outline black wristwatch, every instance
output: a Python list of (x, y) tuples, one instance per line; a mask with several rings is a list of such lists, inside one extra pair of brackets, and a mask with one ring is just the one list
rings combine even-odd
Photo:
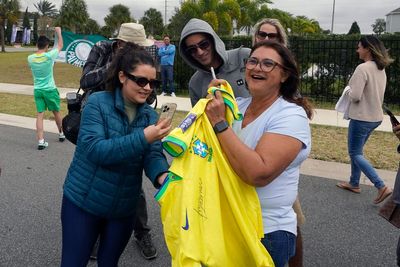
[(215, 124), (213, 128), (215, 133), (217, 134), (222, 132), (226, 130), (227, 128), (228, 130), (229, 124), (226, 122), (228, 121), (223, 120)]

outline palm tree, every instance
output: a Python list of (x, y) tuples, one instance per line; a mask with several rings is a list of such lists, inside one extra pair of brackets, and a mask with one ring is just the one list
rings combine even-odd
[(233, 0), (193, 0), (184, 2), (181, 6), (180, 12), (184, 13), (186, 18), (197, 18), (202, 19), (208, 22), (213, 28), (216, 32), (222, 35), (232, 35), (233, 23), (234, 21), (238, 21), (241, 13), (240, 6), (237, 1)]
[(58, 12), (55, 6), (56, 5), (52, 3), (47, 1), (48, 0), (40, 0), (38, 3), (34, 4), (35, 8), (37, 9), (39, 14), (42, 16), (46, 16), (51, 17), (57, 15)]
[(163, 33), (164, 27), (163, 20), (161, 12), (156, 9), (152, 8), (151, 8), (146, 11), (145, 12), (143, 17), (141, 18), (140, 23), (143, 24), (144, 28), (145, 28), (147, 33), (151, 33), (153, 36), (156, 35), (160, 35)]
[(0, 31), (1, 47), (1, 51), (5, 53), (5, 40), (4, 35), (5, 25), (5, 21), (7, 20), (13, 23), (15, 23), (18, 19), (19, 15), (20, 5), (19, 0), (0, 0)]
[(237, 0), (240, 7), (241, 13), (240, 18), (237, 22), (237, 27), (236, 29), (238, 33), (241, 30), (245, 30), (248, 36), (252, 27), (261, 19), (269, 17), (266, 13), (270, 10), (267, 5), (273, 2), (269, 0)]
[(87, 11), (87, 6), (85, 0), (65, 0), (62, 5), (60, 11), (60, 15), (57, 22), (61, 27), (68, 29), (75, 33), (79, 30), (83, 30), (89, 18), (89, 15)]
[(121, 4), (118, 4), (113, 6), (109, 9), (110, 13), (104, 19), (106, 26), (108, 26), (111, 30), (111, 32), (113, 35), (117, 33), (121, 24), (123, 23), (130, 22), (134, 19), (131, 18), (131, 12), (130, 14), (129, 8)]

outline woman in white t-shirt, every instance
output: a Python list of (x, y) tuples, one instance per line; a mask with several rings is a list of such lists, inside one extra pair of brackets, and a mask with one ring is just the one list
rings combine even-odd
[[(299, 94), (299, 74), (296, 63), (292, 54), (285, 46), (273, 41), (264, 41), (258, 43), (253, 47), (249, 58), (246, 63), (246, 80), (251, 97), (237, 99), (240, 111), (244, 114), (243, 120), (236, 122), (230, 128), (225, 122), (225, 107), (220, 93), (216, 93), (213, 100), (209, 102), (206, 111), (208, 117), (216, 132), (222, 147), (232, 167), (243, 181), (256, 187), (261, 204), (265, 236), (261, 241), (267, 249), (277, 267), (284, 266), (295, 253), (296, 225), (296, 216), (292, 207), (297, 195), (300, 165), (308, 157), (311, 147), (311, 136), (308, 119), (312, 117), (313, 110), (306, 99)], [(225, 81), (215, 79), (210, 85), (217, 85)], [(252, 163), (250, 167), (242, 162)]]

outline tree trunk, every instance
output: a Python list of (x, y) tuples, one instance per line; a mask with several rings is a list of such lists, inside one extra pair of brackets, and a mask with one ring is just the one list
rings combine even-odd
[(5, 52), (5, 44), (4, 29), (4, 21), (0, 26), (0, 32), (1, 48), (1, 52)]

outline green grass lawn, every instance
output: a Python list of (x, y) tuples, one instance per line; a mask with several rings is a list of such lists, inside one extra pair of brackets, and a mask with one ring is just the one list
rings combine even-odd
[[(32, 85), (33, 83), (31, 71), (28, 66), (27, 62), (27, 58), (32, 52), (9, 52), (5, 53), (0, 53), (0, 82), (3, 83), (28, 84)], [(54, 67), (54, 75), (57, 87), (75, 88), (79, 88), (79, 82), (82, 71), (82, 69), (68, 64), (60, 63), (56, 63)]]
[[(311, 158), (328, 161), (349, 163), (349, 158), (347, 152), (347, 128), (312, 125), (312, 145)], [(399, 156), (396, 152), (398, 140), (392, 133), (375, 131), (371, 136), (365, 148), (365, 155), (372, 163), (376, 168), (392, 170), (397, 170), (399, 160)], [(27, 56), (31, 53), (23, 52), (17, 52), (15, 53), (0, 53), (0, 82), (5, 83), (32, 84), (32, 78), (31, 73), (27, 65)], [(35, 104), (32, 96), (0, 93), (0, 113), (4, 113), (32, 117), (36, 116)], [(62, 87), (78, 88), (81, 73), (81, 69), (68, 64), (56, 63), (54, 71), (57, 86)], [(173, 121), (173, 125), (177, 126), (187, 113), (183, 112), (177, 112)], [(317, 108), (333, 108), (334, 104), (314, 103)], [(61, 107), (61, 111), (64, 116), (67, 112), (66, 103), (63, 101)], [(46, 112), (45, 119), (52, 119), (52, 113)]]
[[(329, 126), (311, 125), (312, 133), (312, 148), (310, 157), (316, 159), (327, 161), (349, 163), (349, 158), (347, 152), (347, 128), (333, 127)], [(371, 136), (365, 148), (365, 155), (372, 163), (377, 168), (396, 171), (398, 166), (399, 156), (396, 150), (398, 142), (397, 138), (391, 132), (385, 132), (375, 131)], [(36, 117), (36, 112), (33, 96), (4, 93), (0, 93), (0, 113), (11, 114), (32, 117)], [(177, 111), (173, 120), (173, 127), (177, 127), (186, 115), (186, 112)], [(65, 101), (62, 100), (61, 111), (65, 116), (67, 110)], [(45, 119), (54, 119), (51, 112), (45, 112)]]

